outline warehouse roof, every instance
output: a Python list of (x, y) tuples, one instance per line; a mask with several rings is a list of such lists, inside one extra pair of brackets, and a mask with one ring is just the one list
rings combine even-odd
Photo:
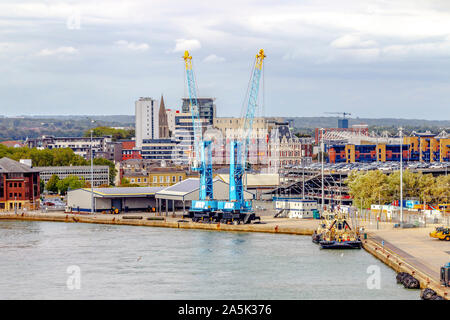
[[(36, 169), (40, 171), (44, 171), (67, 170), (86, 170), (86, 169), (90, 170), (91, 166), (87, 165), (85, 166), (51, 166), (33, 167)], [(96, 169), (109, 169), (109, 166), (105, 165), (93, 165), (93, 168)]]
[[(121, 197), (146, 196), (155, 195), (155, 193), (165, 188), (162, 187), (113, 187), (111, 188), (94, 188), (93, 191), (94, 194), (100, 197), (112, 197), (123, 196)], [(91, 188), (83, 188), (81, 189), (87, 192), (91, 192)], [(76, 190), (71, 190), (74, 191)]]
[[(177, 200), (183, 201), (184, 200), (198, 200), (199, 186), (199, 178), (188, 178), (174, 185), (168, 187), (156, 193), (155, 197), (160, 199)], [(223, 200), (228, 198), (228, 194), (229, 184), (218, 178), (213, 179), (214, 198), (216, 199)], [(253, 193), (245, 191), (245, 199), (253, 199)]]

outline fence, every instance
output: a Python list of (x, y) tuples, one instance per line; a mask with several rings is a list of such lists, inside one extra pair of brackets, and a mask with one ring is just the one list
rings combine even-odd
[[(379, 229), (387, 228), (393, 226), (390, 224), (400, 224), (401, 218), (400, 210), (387, 211), (364, 209), (355, 209), (348, 213), (354, 227), (360, 227), (362, 226)], [(426, 227), (431, 224), (438, 224), (448, 226), (450, 226), (450, 214), (446, 214), (438, 211), (427, 212), (423, 212), (404, 210), (403, 213), (403, 227)]]

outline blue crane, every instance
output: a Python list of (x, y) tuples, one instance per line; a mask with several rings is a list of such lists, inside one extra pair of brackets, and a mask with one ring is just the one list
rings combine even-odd
[(252, 201), (245, 201), (244, 195), (243, 180), (247, 164), (248, 145), (249, 145), (257, 103), (260, 81), (263, 63), (265, 56), (264, 51), (262, 48), (256, 56), (256, 61), (251, 75), (250, 88), (241, 132), (240, 141), (235, 140), (231, 143), (230, 150), (230, 163), (229, 186), (229, 202), (218, 202), (218, 208), (224, 212), (225, 220), (232, 219), (240, 219), (236, 216), (228, 215), (226, 213), (241, 215), (252, 211)]
[(213, 198), (213, 177), (212, 162), (211, 141), (204, 141), (202, 137), (202, 125), (200, 117), (196, 83), (192, 63), (192, 58), (187, 50), (183, 57), (185, 63), (186, 77), (189, 96), (190, 108), (193, 126), (193, 135), (194, 139), (193, 144), (193, 153), (192, 170), (199, 172), (199, 200), (193, 200), (190, 210), (193, 214), (194, 220), (209, 218), (211, 213), (217, 209), (217, 202)]

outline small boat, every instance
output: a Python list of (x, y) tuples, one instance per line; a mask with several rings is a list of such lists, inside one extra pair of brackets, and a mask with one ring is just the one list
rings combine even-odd
[(328, 227), (322, 234), (321, 239), (319, 243), (322, 249), (361, 249), (362, 245), (362, 242), (359, 237), (358, 233), (352, 230), (345, 217), (344, 213), (338, 213), (332, 222)]

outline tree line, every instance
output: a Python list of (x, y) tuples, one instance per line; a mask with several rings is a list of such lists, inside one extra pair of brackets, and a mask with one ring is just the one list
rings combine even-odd
[[(93, 129), (92, 130), (92, 135), (95, 137), (112, 136), (112, 140), (115, 141), (125, 139), (130, 139), (134, 137), (135, 135), (135, 130), (133, 129), (117, 129), (105, 126), (100, 126)], [(85, 137), (89, 137), (91, 133), (91, 130), (87, 130), (83, 133)]]
[[(353, 204), (358, 207), (369, 208), (373, 204), (389, 204), (400, 198), (400, 171), (394, 172), (388, 175), (378, 170), (372, 170), (367, 172), (361, 171), (353, 171), (345, 181), (349, 189), (349, 193), (353, 200)], [(417, 200), (423, 203), (436, 205), (450, 202), (450, 176), (444, 175), (435, 177), (431, 174), (424, 174), (420, 172), (413, 172), (408, 169), (403, 172), (403, 199), (408, 199)]]
[[(90, 161), (86, 160), (81, 156), (74, 153), (72, 149), (68, 148), (48, 149), (38, 150), (40, 149), (24, 147), (20, 148), (7, 147), (0, 144), (0, 158), (6, 157), (18, 161), (21, 159), (31, 159), (34, 167), (49, 166), (83, 166), (90, 165)], [(117, 171), (113, 162), (109, 160), (101, 158), (97, 158), (93, 160), (93, 165), (109, 165), (109, 181), (112, 186), (117, 172)]]

